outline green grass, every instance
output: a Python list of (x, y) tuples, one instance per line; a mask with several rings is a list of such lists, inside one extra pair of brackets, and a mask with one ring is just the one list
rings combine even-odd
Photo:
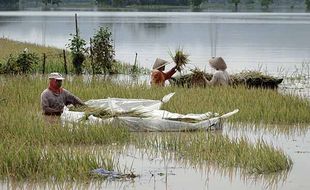
[[(34, 69), (36, 73), (43, 73), (43, 55), (45, 52), (46, 58), (45, 69), (45, 73), (55, 72), (59, 72), (64, 73), (65, 71), (63, 52), (63, 50), (58, 48), (52, 47), (48, 47), (30, 43), (16, 41), (4, 38), (0, 38), (0, 66), (6, 64), (7, 61), (10, 55), (15, 56), (15, 57), (19, 54), (26, 48), (28, 49), (30, 53), (36, 53), (39, 58), (39, 63)], [(112, 68), (114, 73), (124, 73), (122, 74), (131, 73), (132, 65), (116, 60), (115, 61)], [(72, 59), (69, 51), (66, 51), (67, 68), (69, 73), (74, 73), (74, 69), (72, 63)], [(92, 73), (91, 61), (88, 56), (84, 63), (85, 67), (85, 72)], [(135, 73), (138, 74), (149, 73), (149, 69), (138, 67)]]
[(42, 149), (44, 148), (29, 146), (23, 144), (8, 142), (4, 142), (0, 144), (0, 177), (4, 178), (9, 177), (12, 179), (20, 180), (24, 179), (35, 180), (40, 180), (44, 179), (51, 180), (56, 179), (57, 181), (70, 180), (83, 180), (96, 177), (91, 175), (91, 170), (96, 169), (101, 167), (109, 170), (113, 170), (115, 166), (115, 162), (112, 157), (99, 155), (94, 155), (87, 152), (78, 152), (71, 149), (56, 147)]
[[(11, 177), (19, 179), (49, 179), (53, 177), (60, 179), (76, 179), (77, 175), (86, 179), (90, 178), (88, 171), (97, 167), (106, 167), (105, 163), (115, 170), (119, 167), (113, 160), (110, 156), (102, 155), (98, 157), (95, 153), (79, 153), (63, 147), (87, 146), (100, 145), (107, 146), (114, 144), (125, 146), (133, 144), (141, 147), (145, 140), (138, 137), (139, 133), (130, 133), (127, 129), (110, 126), (81, 126), (63, 127), (58, 123), (46, 123), (41, 113), (40, 102), (40, 94), (47, 87), (48, 81), (47, 76), (33, 75), (31, 76), (0, 76), (0, 176), (5, 177)], [(82, 77), (73, 77), (64, 81), (64, 87), (84, 100), (110, 97), (160, 99), (170, 92), (176, 92), (175, 96), (163, 108), (170, 111), (182, 113), (201, 113), (209, 111), (224, 113), (239, 107), (240, 112), (228, 120), (232, 122), (276, 123), (293, 124), (310, 124), (309, 111), (309, 103), (292, 96), (285, 96), (270, 90), (249, 89), (243, 88), (209, 88), (205, 89), (195, 88), (190, 89), (169, 87), (165, 88), (151, 88), (145, 85), (126, 85), (114, 84), (94, 76), (92, 81), (84, 83)], [(190, 136), (183, 135), (177, 138), (163, 135), (153, 140), (148, 140), (145, 147), (151, 146), (162, 151), (172, 151), (179, 155), (183, 155), (184, 159), (191, 163), (202, 164), (207, 161), (217, 164), (221, 167), (239, 167), (251, 173), (269, 173), (289, 169), (291, 165), (291, 160), (280, 151), (262, 142), (252, 145), (246, 139), (230, 140), (226, 137), (209, 135), (205, 138), (205, 133), (194, 133)], [(82, 170), (77, 166), (82, 165)], [(80, 169), (81, 173), (75, 173)]]
[(204, 113), (210, 111), (222, 114), (233, 110), (237, 108), (240, 110), (239, 113), (229, 119), (229, 121), (262, 124), (292, 125), (305, 124), (309, 125), (310, 121), (309, 113), (310, 107), (309, 101), (301, 99), (292, 95), (286, 95), (280, 94), (276, 91), (263, 89), (248, 89), (244, 87), (239, 87), (235, 88), (231, 87), (189, 88), (168, 87), (164, 88), (150, 88), (144, 85), (127, 85), (127, 86), (108, 83), (98, 78), (93, 78), (92, 82), (85, 84), (82, 83), (81, 79), (78, 78), (69, 83), (65, 82), (65, 86), (72, 91), (85, 100), (91, 99), (112, 97), (131, 98), (137, 98), (160, 99), (165, 95), (171, 92), (176, 92), (175, 96), (166, 104), (165, 104), (163, 108), (172, 112), (185, 113)]
[(251, 174), (264, 174), (277, 172), (283, 170), (289, 170), (292, 166), (292, 160), (285, 155), (282, 150), (278, 150), (268, 145), (263, 141), (259, 141), (253, 145), (244, 138), (231, 140), (227, 136), (223, 136), (220, 134), (206, 133), (203, 131), (192, 133), (169, 133), (151, 136), (151, 138), (147, 138), (143, 137), (144, 141), (139, 141), (143, 143), (141, 146), (145, 148), (154, 148), (150, 150), (158, 150), (161, 154), (167, 157), (172, 157), (185, 163), (185, 165), (199, 166), (209, 164), (211, 164), (226, 168), (241, 167), (243, 172)]

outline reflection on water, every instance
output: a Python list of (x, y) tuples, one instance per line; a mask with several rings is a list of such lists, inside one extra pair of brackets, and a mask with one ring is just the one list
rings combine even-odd
[(224, 128), (223, 134), (226, 134), (233, 138), (247, 137), (250, 141), (254, 143), (259, 140), (263, 140), (269, 144), (282, 150), (289, 155), (293, 162), (293, 167), (288, 175), (285, 183), (279, 183), (279, 189), (309, 189), (310, 185), (308, 182), (308, 178), (307, 174), (310, 169), (308, 162), (310, 158), (310, 126), (309, 124), (301, 127), (291, 126), (283, 131), (279, 130), (282, 126), (274, 126), (277, 128), (272, 131), (271, 126), (264, 128), (250, 125), (243, 127), (237, 127), (233, 125), (229, 125)]
[[(96, 154), (103, 154), (107, 152), (112, 152), (116, 161), (117, 159), (121, 170), (132, 171), (140, 176), (131, 180), (96, 180), (85, 182), (42, 182), (38, 183), (34, 182), (25, 182), (3, 181), (0, 187), (2, 189), (11, 189), (19, 188), (28, 189), (30, 188), (49, 189), (135, 189), (141, 190), (148, 189), (237, 189), (283, 189), (287, 184), (292, 172), (290, 171), (266, 175), (252, 175), (244, 172), (240, 169), (236, 168), (223, 168), (207, 162), (198, 164), (191, 163), (179, 157), (172, 153), (162, 153), (149, 149), (142, 149), (128, 145), (130, 146), (119, 147), (115, 146), (107, 147), (98, 146), (82, 147), (85, 151), (89, 150)], [(229, 130), (232, 130), (231, 126), (226, 126), (223, 132), (217, 130), (216, 135), (230, 134)], [(145, 138), (151, 138), (155, 135), (162, 135), (159, 133), (139, 133)], [(78, 147), (79, 151), (82, 148)], [(297, 171), (301, 173), (304, 171)], [(187, 134), (191, 135), (192, 133)]]
[[(85, 39), (89, 39), (100, 26), (107, 26), (111, 28), (115, 46), (116, 58), (126, 62), (133, 63), (136, 51), (138, 55), (138, 64), (150, 69), (157, 56), (170, 61), (169, 51), (173, 51), (180, 46), (190, 55), (191, 64), (203, 69), (210, 70), (208, 59), (215, 55), (224, 57), (228, 64), (228, 72), (238, 72), (245, 69), (257, 69), (261, 67), (271, 73), (275, 73), (281, 68), (290, 71), (294, 70), (294, 66), (310, 60), (310, 39), (307, 34), (310, 29), (310, 14), (270, 13), (199, 13), (189, 12), (184, 13), (168, 12), (78, 12), (81, 35)], [(0, 35), (12, 39), (63, 48), (68, 42), (69, 34), (75, 32), (74, 23), (74, 12), (25, 12), (0, 12)]]

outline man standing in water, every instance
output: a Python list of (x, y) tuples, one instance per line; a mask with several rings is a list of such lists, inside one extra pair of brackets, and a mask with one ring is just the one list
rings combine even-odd
[(62, 84), (62, 82), (64, 79), (61, 74), (55, 72), (50, 74), (49, 73), (48, 79), (49, 77), (49, 84), (48, 88), (44, 90), (41, 94), (41, 105), (43, 113), (43, 114), (48, 115), (61, 115), (63, 111), (64, 106), (67, 105), (72, 104), (75, 106), (80, 105), (84, 105), (83, 101), (82, 101), (64, 88), (61, 88)]
[(161, 86), (165, 86), (165, 81), (171, 79), (172, 75), (177, 71), (177, 66), (174, 67), (169, 71), (165, 73), (166, 72), (162, 72), (165, 70), (165, 66), (170, 63), (169, 62), (161, 59), (157, 58), (153, 66), (153, 70), (151, 74), (151, 85)]

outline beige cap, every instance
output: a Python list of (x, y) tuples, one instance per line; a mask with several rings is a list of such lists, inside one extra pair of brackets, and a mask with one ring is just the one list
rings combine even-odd
[(52, 74), (51, 72), (48, 76), (49, 79), (64, 80), (65, 79), (60, 73), (54, 72)]
[(224, 70), (222, 71), (226, 70), (227, 66), (225, 62), (222, 57), (213, 57), (215, 58), (211, 58), (209, 61), (209, 64), (214, 68), (218, 70)]
[(154, 65), (153, 66), (154, 71), (156, 69), (158, 69), (168, 64), (171, 64), (169, 62), (159, 58), (158, 57), (155, 61)]

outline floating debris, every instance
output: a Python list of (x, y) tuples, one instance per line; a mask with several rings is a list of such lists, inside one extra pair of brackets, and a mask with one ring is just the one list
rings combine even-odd
[(100, 175), (98, 176), (107, 177), (110, 179), (132, 179), (137, 177), (139, 175), (137, 175), (132, 172), (131, 172), (128, 174), (123, 174), (115, 171), (111, 171), (101, 168), (97, 168), (99, 169), (95, 169), (91, 171), (91, 174)]

